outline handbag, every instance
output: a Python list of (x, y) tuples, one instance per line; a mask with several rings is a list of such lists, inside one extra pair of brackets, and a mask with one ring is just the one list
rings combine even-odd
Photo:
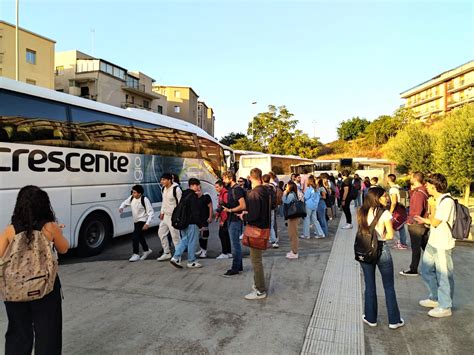
[(392, 214), (392, 223), (394, 230), (398, 231), (403, 227), (407, 220), (407, 214), (406, 209), (403, 204), (397, 203), (394, 210)]
[(284, 204), (284, 215), (285, 219), (301, 218), (305, 218), (307, 214), (306, 211), (306, 207), (304, 201), (298, 200), (298, 199), (288, 204)]
[(266, 250), (268, 246), (270, 237), (270, 228), (261, 228), (247, 224), (245, 227), (242, 240), (242, 245), (249, 247), (262, 250)]
[(268, 247), (270, 237), (271, 219), (271, 196), (269, 196), (269, 214), (268, 216), (269, 228), (261, 228), (248, 224), (245, 226), (242, 239), (242, 244), (245, 246), (261, 250), (266, 250)]

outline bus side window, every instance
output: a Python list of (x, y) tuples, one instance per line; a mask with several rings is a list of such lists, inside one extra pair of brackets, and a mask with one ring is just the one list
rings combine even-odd
[(174, 133), (172, 129), (161, 126), (139, 121), (132, 121), (135, 146), (134, 153), (148, 154), (177, 157), (177, 153)]
[(134, 148), (133, 138), (131, 132), (131, 121), (126, 118), (105, 113), (77, 107), (71, 108), (72, 123), (73, 125), (72, 147), (90, 149), (121, 152), (133, 152)]
[[(66, 109), (66, 105), (61, 103), (11, 92), (0, 90), (0, 122), (1, 132), (0, 134), (2, 141), (19, 142), (27, 142), (33, 144), (44, 144), (45, 140), (54, 140), (54, 127), (67, 122)], [(66, 141), (65, 145), (69, 145)]]

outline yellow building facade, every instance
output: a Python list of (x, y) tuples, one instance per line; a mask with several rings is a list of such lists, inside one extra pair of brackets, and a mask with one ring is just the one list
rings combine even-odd
[(167, 115), (176, 118), (189, 122), (195, 125), (198, 125), (198, 100), (199, 96), (197, 94), (191, 87), (173, 86), (153, 85), (153, 91), (162, 95), (166, 96), (168, 104), (168, 111)]
[[(54, 89), (54, 69), (55, 41), (29, 31), (20, 27), (19, 30), (19, 80), (31, 84), (51, 89)], [(0, 20), (0, 75), (12, 79), (16, 79), (16, 43), (15, 26), (9, 23)]]
[(401, 93), (401, 98), (406, 99), (405, 107), (411, 109), (415, 113), (415, 117), (423, 119), (446, 113), (454, 109), (470, 102), (474, 102), (474, 61), (470, 61), (451, 70), (445, 72), (421, 84)]

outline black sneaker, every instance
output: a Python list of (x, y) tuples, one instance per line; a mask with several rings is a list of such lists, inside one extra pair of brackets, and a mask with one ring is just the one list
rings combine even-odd
[(226, 277), (230, 277), (235, 275), (239, 275), (239, 272), (238, 271), (234, 271), (230, 269), (226, 271), (222, 276)]
[(405, 276), (417, 276), (419, 275), (418, 272), (410, 270), (409, 268), (408, 270), (400, 271), (399, 274)]

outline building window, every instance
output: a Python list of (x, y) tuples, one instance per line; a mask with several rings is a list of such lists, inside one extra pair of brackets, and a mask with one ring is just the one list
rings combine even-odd
[(56, 66), (56, 75), (64, 75), (64, 66)]
[(30, 49), (26, 49), (26, 61), (31, 64), (36, 64), (36, 51)]
[(178, 106), (174, 106), (174, 112), (176, 113), (180, 113), (180, 107)]
[(163, 107), (160, 105), (157, 106), (157, 111), (159, 114), (163, 114)]
[(175, 90), (174, 92), (174, 96), (177, 98), (180, 98), (181, 96), (181, 92), (179, 90)]
[(145, 109), (149, 109), (150, 107), (150, 102), (146, 100), (143, 100), (143, 106)]
[(26, 83), (32, 85), (36, 85), (36, 81), (31, 79), (26, 79)]

